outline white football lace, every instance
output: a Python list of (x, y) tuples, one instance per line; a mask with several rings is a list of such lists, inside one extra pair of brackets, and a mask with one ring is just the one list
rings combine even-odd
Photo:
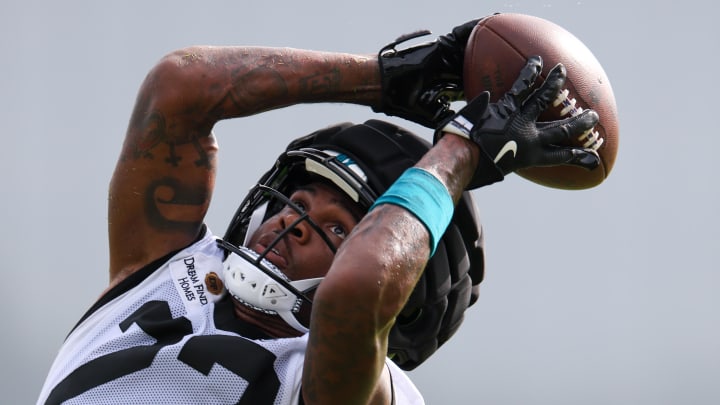
[[(576, 106), (576, 99), (569, 97), (569, 91), (565, 88), (553, 102), (553, 106), (556, 107), (562, 105), (561, 116), (565, 117), (569, 114), (571, 116), (575, 116), (583, 112), (582, 107)], [(592, 128), (578, 136), (578, 141), (583, 143), (583, 148), (590, 148), (597, 151), (604, 141), (600, 136), (599, 132)]]

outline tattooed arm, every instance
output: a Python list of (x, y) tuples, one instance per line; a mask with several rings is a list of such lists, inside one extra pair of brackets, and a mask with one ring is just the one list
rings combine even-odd
[(217, 145), (211, 131), (215, 123), (223, 119), (246, 116), (292, 104), (315, 102), (345, 102), (373, 106), (378, 106), (380, 96), (379, 71), (376, 57), (307, 51), (283, 48), (235, 47), (192, 47), (169, 54), (152, 69), (141, 86), (129, 124), (124, 144), (111, 181), (109, 195), (110, 285), (114, 285), (143, 266), (175, 250), (185, 247), (198, 237), (212, 195), (215, 176)]

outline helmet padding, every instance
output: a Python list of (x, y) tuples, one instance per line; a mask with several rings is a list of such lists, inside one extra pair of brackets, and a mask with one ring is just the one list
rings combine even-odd
[[(456, 206), (452, 220), (409, 299), (396, 321), (389, 335), (388, 356), (403, 369), (410, 370), (422, 363), (456, 332), (464, 319), (464, 311), (476, 302), (484, 272), (483, 240), (479, 218), (471, 193), (465, 192)], [(384, 121), (370, 120), (362, 124), (343, 123), (325, 128), (291, 142), (272, 168), (257, 183), (277, 190), (281, 193), (288, 193), (302, 180), (322, 173), (308, 173), (306, 161), (310, 159), (327, 167), (334, 175), (325, 177), (339, 176), (355, 189), (358, 204), (365, 213), (375, 200), (407, 169), (415, 164), (430, 148), (430, 143), (402, 128)], [(253, 230), (249, 228), (253, 212), (267, 202), (261, 192), (251, 193), (241, 204), (223, 239), (237, 245), (243, 243), (247, 234)], [(276, 212), (271, 203), (261, 216), (265, 219)], [(347, 167), (348, 161), (357, 166), (351, 170)], [(357, 169), (364, 175), (358, 176)], [(341, 156), (343, 163), (336, 157)]]

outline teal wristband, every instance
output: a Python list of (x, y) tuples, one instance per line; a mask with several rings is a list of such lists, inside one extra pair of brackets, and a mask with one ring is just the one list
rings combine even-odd
[(454, 206), (451, 196), (443, 183), (432, 174), (420, 168), (412, 167), (404, 172), (374, 203), (370, 210), (382, 204), (392, 204), (402, 207), (410, 212), (424, 224), (430, 234), (431, 258), (434, 253), (440, 240), (451, 220), (454, 210)]

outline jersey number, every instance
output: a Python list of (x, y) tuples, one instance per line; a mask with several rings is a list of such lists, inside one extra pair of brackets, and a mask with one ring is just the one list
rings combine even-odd
[[(168, 303), (163, 301), (149, 301), (120, 323), (120, 328), (124, 332), (134, 323), (146, 333), (158, 341), (153, 345), (128, 348), (96, 358), (76, 369), (55, 387), (48, 397), (46, 404), (58, 404), (75, 397), (93, 388), (146, 368), (150, 366), (158, 352), (164, 347), (179, 342), (183, 337), (192, 333), (192, 324), (186, 317), (172, 318)], [(274, 370), (272, 365), (276, 357), (273, 353), (251, 341), (235, 336), (214, 335), (210, 336), (194, 336), (185, 343), (177, 359), (207, 376), (214, 364), (218, 364), (244, 379), (249, 383), (238, 404), (272, 404), (281, 383), (275, 373), (264, 374), (264, 368), (257, 368), (257, 364), (270, 365), (267, 369)], [(243, 352), (242, 360), (236, 356), (227, 356), (231, 352)]]

